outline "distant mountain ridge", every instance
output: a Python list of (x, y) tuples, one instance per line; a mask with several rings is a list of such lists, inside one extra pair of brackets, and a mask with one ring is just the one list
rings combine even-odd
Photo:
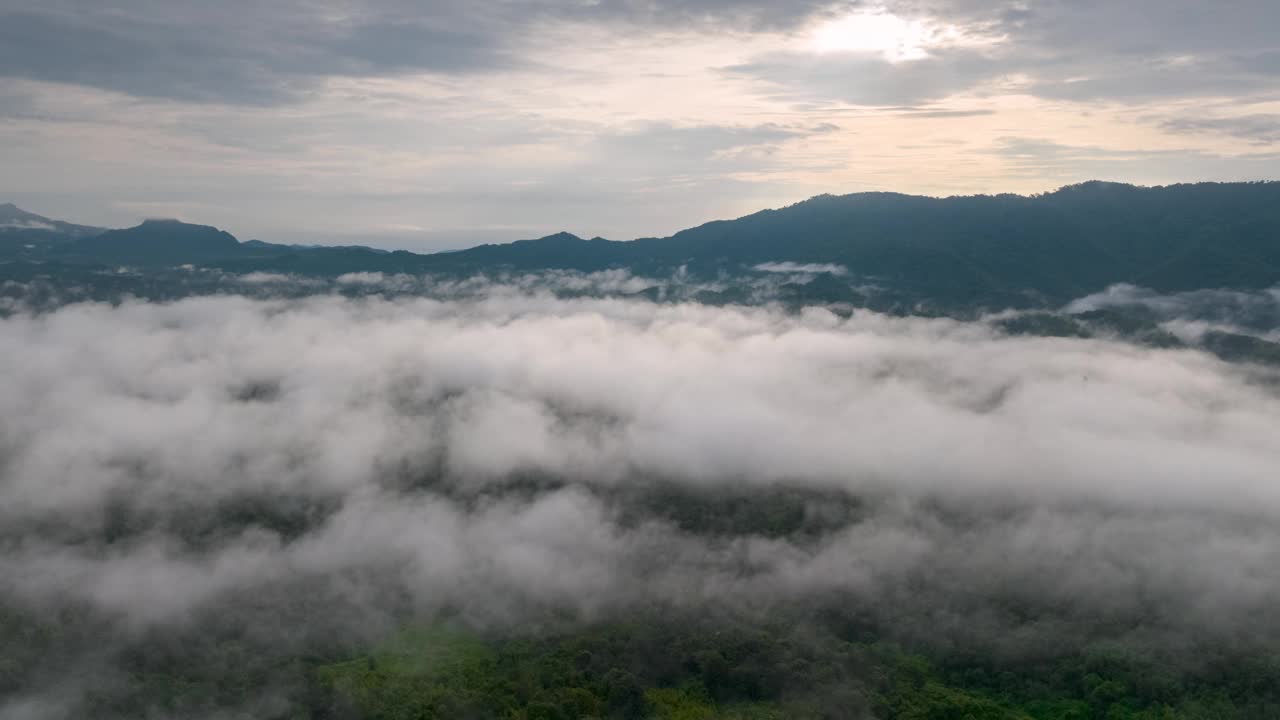
[[(1002, 195), (937, 198), (888, 193), (821, 195), (791, 206), (706, 224), (665, 237), (620, 242), (595, 238), (588, 240), (564, 232), (542, 238), (427, 255), (359, 247), (311, 247), (239, 241), (216, 228), (169, 221), (149, 221), (135, 228), (79, 235), (33, 248), (0, 247), (6, 259), (69, 264), (125, 264), (148, 268), (195, 264), (243, 273), (257, 271), (333, 276), (353, 272), (472, 274), (481, 272), (568, 269), (586, 272), (620, 268), (657, 277), (680, 270), (700, 277), (749, 272), (760, 263), (784, 262), (847, 267), (849, 280), (828, 279), (809, 288), (817, 300), (846, 299), (850, 283), (877, 284), (903, 304), (922, 303), (945, 308), (1046, 307), (1123, 282), (1169, 292), (1208, 288), (1256, 289), (1280, 285), (1280, 183), (1208, 183), (1149, 188), (1093, 181), (1034, 196)], [(6, 217), (28, 218), (10, 205)], [(59, 227), (58, 222), (32, 215), (37, 222)]]
[(230, 233), (208, 226), (189, 224), (174, 220), (151, 219), (134, 228), (107, 231), (95, 236), (79, 239), (72, 247), (71, 251), (89, 256), (105, 256), (117, 262), (131, 262), (144, 264), (163, 263), (187, 263), (226, 258), (238, 254), (242, 248), (241, 243)]
[(858, 276), (888, 285), (910, 295), (962, 303), (1018, 306), (1063, 301), (1123, 282), (1171, 292), (1204, 288), (1266, 288), (1280, 283), (1280, 183), (1210, 183), (1150, 188), (1094, 181), (1035, 196), (1004, 195), (937, 198), (887, 193), (862, 193), (842, 196), (822, 195), (782, 209), (766, 210), (734, 220), (712, 222), (668, 236), (620, 243), (579, 240), (574, 247), (560, 237), (501, 246), (485, 246), (451, 254), (449, 262), (478, 268), (499, 262), (529, 267), (551, 257), (571, 268), (589, 270), (616, 266), (652, 271), (681, 266), (706, 274), (725, 268), (741, 268), (772, 261), (842, 265)]
[(91, 237), (105, 231), (101, 228), (74, 224), (52, 219), (23, 210), (12, 203), (2, 203), (0, 207), (0, 243), (17, 239), (32, 240), (39, 242), (60, 241), (70, 238)]

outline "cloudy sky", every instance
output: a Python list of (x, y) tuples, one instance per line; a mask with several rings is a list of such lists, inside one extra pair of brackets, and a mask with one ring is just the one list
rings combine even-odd
[(426, 249), (566, 231), (622, 239), (662, 233), (827, 192), (890, 190), (919, 193), (1036, 192), (1092, 177), (1152, 184), (1178, 181), (1276, 178), (1280, 173), (1280, 7), (1274, 0), (886, 0), (879, 2), (808, 0), (228, 0), (216, 3), (164, 0), (0, 0), (0, 200), (74, 222), (121, 226), (152, 215), (220, 225), (244, 239), (367, 243)]

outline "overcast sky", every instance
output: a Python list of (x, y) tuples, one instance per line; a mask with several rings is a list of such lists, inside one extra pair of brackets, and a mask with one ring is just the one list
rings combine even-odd
[(156, 215), (218, 225), (245, 239), (367, 243), (429, 250), (564, 231), (622, 239), (667, 233), (702, 222), (793, 202), (818, 193), (890, 190), (918, 193), (1035, 192), (1091, 178), (1154, 184), (1198, 180), (1265, 179), (1280, 176), (1280, 6), (1275, 0), (887, 0), (883, 3), (810, 0), (223, 0), (0, 0), (0, 199), (58, 219), (119, 227)]

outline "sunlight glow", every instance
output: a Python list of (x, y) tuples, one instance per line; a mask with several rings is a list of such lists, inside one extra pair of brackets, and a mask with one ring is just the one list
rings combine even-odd
[(923, 59), (930, 56), (929, 48), (945, 44), (951, 44), (960, 39), (961, 34), (957, 28), (950, 26), (940, 27), (924, 20), (903, 18), (883, 10), (863, 11), (823, 23), (814, 30), (810, 39), (811, 47), (818, 52), (859, 52), (880, 54), (891, 63)]

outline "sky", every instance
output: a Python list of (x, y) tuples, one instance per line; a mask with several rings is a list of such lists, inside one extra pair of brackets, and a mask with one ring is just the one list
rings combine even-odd
[(1280, 178), (1280, 4), (1272, 0), (995, 0), (886, 0), (879, 2), (808, 0), (307, 0), (192, 2), (188, 0), (0, 0), (0, 199), (60, 220), (123, 227), (155, 215), (217, 225), (247, 240), (373, 244), (429, 251), (566, 231), (618, 239), (663, 235), (706, 221), (796, 202), (816, 194), (886, 190), (937, 195), (1041, 191), (1092, 178), (1149, 184)]

